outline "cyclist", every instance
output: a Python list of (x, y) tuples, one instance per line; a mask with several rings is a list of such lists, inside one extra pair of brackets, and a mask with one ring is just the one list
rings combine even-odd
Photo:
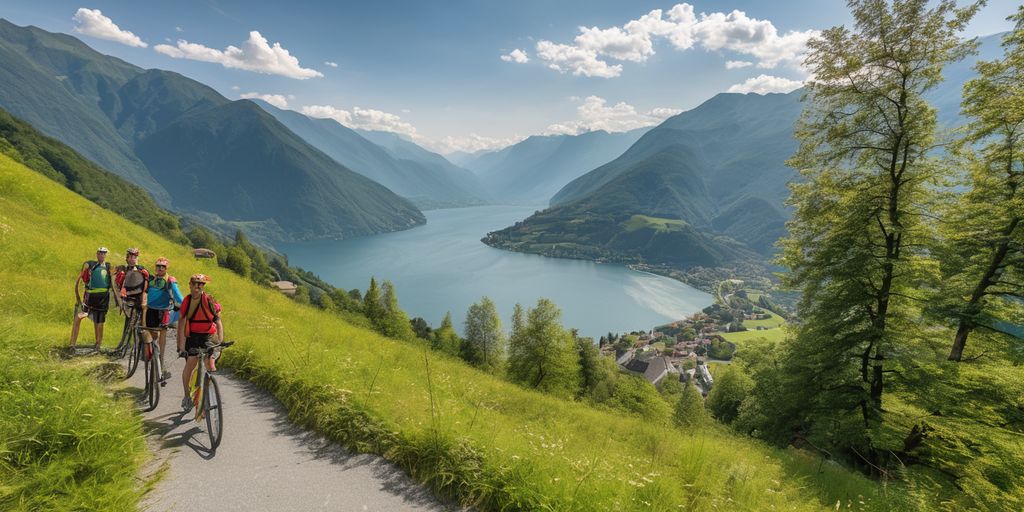
[[(155, 269), (148, 282), (148, 307), (145, 319), (145, 326), (149, 328), (165, 328), (170, 324), (170, 311), (178, 309), (183, 299), (175, 278), (167, 273), (169, 262), (168, 258), (160, 257), (155, 262)], [(166, 330), (161, 330), (158, 337), (159, 350), (162, 364), (166, 343)], [(153, 335), (150, 331), (144, 331), (145, 341), (150, 341)], [(160, 378), (163, 380), (170, 376), (170, 372), (165, 369)]]
[(103, 330), (106, 314), (109, 307), (111, 282), (110, 263), (105, 261), (108, 251), (107, 247), (99, 247), (96, 252), (96, 259), (84, 262), (81, 271), (76, 280), (75, 287), (77, 291), (79, 279), (85, 283), (82, 311), (75, 314), (70, 340), (70, 346), (73, 351), (76, 347), (81, 321), (87, 317), (93, 322), (95, 334), (95, 350), (100, 350), (103, 337)]
[(117, 267), (114, 282), (116, 293), (120, 296), (122, 305), (127, 308), (132, 308), (138, 314), (147, 306), (148, 284), (150, 275), (148, 270), (138, 262), (140, 252), (138, 248), (133, 247), (126, 250), (126, 264)]
[[(205, 292), (205, 286), (211, 279), (204, 274), (196, 274), (191, 276), (189, 283), (190, 294), (184, 298), (181, 307), (177, 335), (177, 346), (179, 354), (186, 359), (182, 375), (184, 395), (181, 406), (186, 413), (194, 406), (189, 391), (189, 381), (192, 373), (198, 363), (200, 354), (203, 349), (223, 342), (224, 330), (220, 315), (221, 307), (212, 296)], [(216, 371), (214, 360), (211, 356), (209, 371)]]

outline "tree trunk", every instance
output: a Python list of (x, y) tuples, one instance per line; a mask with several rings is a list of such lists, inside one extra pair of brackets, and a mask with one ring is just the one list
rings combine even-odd
[(968, 320), (961, 320), (953, 343), (951, 352), (948, 359), (952, 361), (960, 361), (962, 357), (963, 351), (970, 333), (974, 327)]

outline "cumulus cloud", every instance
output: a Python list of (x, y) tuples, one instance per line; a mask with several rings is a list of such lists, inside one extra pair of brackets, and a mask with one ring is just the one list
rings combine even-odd
[(74, 31), (84, 35), (117, 42), (125, 45), (144, 48), (149, 46), (132, 32), (120, 28), (109, 18), (103, 15), (99, 9), (79, 8), (73, 17), (74, 25)]
[(254, 92), (240, 94), (240, 98), (245, 99), (260, 99), (276, 107), (283, 109), (287, 108), (288, 104), (287, 100), (284, 95), (278, 94), (262, 94)]
[(175, 31), (180, 33), (185, 31), (184, 30), (182, 27), (178, 26), (176, 26), (175, 29)]
[(747, 61), (729, 60), (731, 61), (727, 61), (725, 65), (726, 69), (739, 69), (748, 67), (753, 65), (753, 62)]
[[(656, 9), (619, 27), (579, 27), (579, 33), (571, 44), (541, 40), (536, 43), (536, 56), (546, 62), (548, 67), (562, 73), (570, 72), (578, 76), (612, 78), (622, 75), (622, 64), (610, 64), (608, 60), (643, 63), (655, 54), (654, 42), (658, 39), (666, 40), (675, 50), (684, 51), (699, 46), (709, 51), (729, 51), (756, 59), (758, 67), (769, 69), (782, 65), (799, 66), (806, 51), (806, 42), (819, 33), (813, 30), (779, 33), (772, 22), (749, 17), (742, 11), (703, 13), (696, 15), (692, 5), (681, 2), (667, 11)], [(743, 67), (742, 61), (729, 61), (737, 67)]]
[(638, 112), (634, 106), (624, 102), (620, 102), (610, 107), (605, 99), (597, 96), (590, 96), (582, 100), (581, 104), (577, 107), (578, 119), (561, 123), (552, 124), (545, 129), (544, 134), (549, 135), (565, 134), (574, 135), (599, 130), (604, 130), (610, 132), (622, 132), (653, 125), (659, 124), (667, 118), (680, 113), (681, 110), (663, 107), (656, 108), (644, 113)]
[(312, 105), (301, 108), (302, 113), (311, 117), (333, 119), (347, 127), (368, 130), (392, 132), (397, 134), (404, 135), (414, 140), (423, 139), (417, 133), (416, 128), (409, 123), (402, 120), (398, 115), (374, 109), (366, 109), (355, 106), (351, 111), (337, 108), (329, 105)]
[(335, 62), (331, 61), (325, 61), (324, 64), (328, 66), (333, 68), (337, 68), (338, 66), (339, 65)]
[(776, 93), (787, 93), (797, 89), (804, 85), (802, 81), (796, 80), (792, 80), (776, 76), (761, 74), (759, 76), (747, 79), (744, 83), (732, 85), (727, 92), (740, 93), (755, 93), (759, 94)]
[(293, 56), (277, 41), (271, 47), (267, 40), (257, 31), (251, 31), (248, 40), (242, 43), (241, 48), (229, 46), (223, 50), (219, 50), (183, 40), (178, 40), (175, 46), (161, 44), (154, 47), (157, 52), (176, 58), (218, 63), (227, 68), (241, 69), (260, 73), (278, 75), (298, 79), (306, 79), (314, 77), (323, 77), (322, 73), (312, 69), (301, 67), (297, 58)]
[(520, 49), (515, 49), (507, 55), (501, 55), (501, 60), (508, 62), (513, 62), (521, 64), (529, 62), (529, 58), (526, 52)]

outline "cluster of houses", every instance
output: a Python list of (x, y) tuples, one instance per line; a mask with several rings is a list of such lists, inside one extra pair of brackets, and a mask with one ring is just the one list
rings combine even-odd
[[(639, 336), (633, 346), (617, 357), (616, 361), (620, 368), (635, 374), (641, 375), (655, 387), (659, 387), (667, 379), (676, 379), (684, 383), (693, 383), (705, 395), (710, 391), (713, 384), (713, 378), (707, 367), (705, 358), (698, 356), (697, 352), (702, 346), (705, 350), (712, 342), (712, 335), (701, 335), (693, 340), (676, 341), (662, 333), (655, 331), (650, 334), (644, 334)], [(615, 357), (614, 348), (609, 344), (602, 348), (610, 357)], [(657, 343), (664, 343), (666, 350), (660, 350), (653, 345)], [(672, 355), (668, 355), (670, 347)]]

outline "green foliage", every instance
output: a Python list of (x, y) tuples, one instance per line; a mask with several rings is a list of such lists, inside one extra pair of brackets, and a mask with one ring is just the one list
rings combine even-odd
[(543, 298), (538, 300), (536, 306), (527, 310), (525, 324), (523, 323), (521, 307), (517, 307), (513, 317), (513, 331), (509, 343), (508, 376), (514, 382), (561, 397), (572, 397), (579, 389), (579, 375), (578, 360), (572, 335), (560, 325), (561, 312), (553, 302)]
[(721, 360), (731, 360), (736, 351), (736, 345), (728, 341), (723, 341), (716, 338), (711, 343), (707, 350), (708, 357)]
[(450, 312), (446, 312), (441, 324), (433, 333), (432, 346), (433, 349), (453, 356), (458, 356), (460, 349), (463, 345), (454, 329), (451, 317)]
[(385, 309), (383, 317), (377, 323), (379, 331), (383, 334), (396, 339), (411, 340), (416, 337), (408, 317), (406, 313), (399, 307), (397, 295), (394, 289), (394, 285), (389, 281), (385, 280), (382, 285), (383, 294), (382, 302)]
[(615, 382), (619, 374), (614, 360), (602, 356), (598, 348), (590, 338), (582, 338), (576, 337), (576, 350), (579, 358), (580, 382), (579, 396), (588, 398), (597, 403), (602, 403), (609, 399), (617, 390)]
[(462, 358), (471, 364), (494, 374), (500, 373), (504, 365), (506, 339), (502, 328), (499, 314), (493, 301), (486, 296), (478, 303), (472, 304), (468, 309), (464, 325), (465, 339), (461, 352)]
[(382, 299), (380, 290), (374, 277), (371, 278), (369, 287), (363, 297), (363, 311), (365, 315), (374, 325), (378, 325), (383, 321), (386, 311)]
[(744, 372), (742, 367), (736, 364), (725, 366), (715, 377), (714, 385), (708, 395), (705, 405), (715, 419), (727, 424), (733, 423), (739, 413), (739, 408), (753, 386), (753, 380)]
[(682, 394), (675, 406), (672, 417), (675, 424), (680, 427), (689, 430), (699, 429), (708, 423), (709, 419), (701, 392), (691, 383), (687, 383), (683, 390)]
[(659, 394), (657, 389), (642, 377), (629, 374), (618, 374), (614, 380), (609, 379), (601, 382), (612, 382), (614, 386), (613, 395), (602, 403), (614, 409), (645, 418), (645, 420), (658, 425), (668, 425), (672, 412), (672, 406)]
[(225, 267), (243, 277), (248, 278), (252, 275), (252, 260), (244, 250), (236, 245), (227, 249), (227, 253), (224, 261)]
[(428, 341), (433, 339), (433, 330), (425, 319), (421, 317), (416, 317), (409, 321), (417, 338), (423, 339)]
[(161, 208), (145, 190), (115, 175), (91, 162), (58, 140), (47, 137), (27, 123), (15, 118), (4, 110), (0, 108), (0, 151), (12, 158), (98, 204), (114, 211), (128, 219), (176, 242), (181, 242), (186, 239), (177, 217)]

